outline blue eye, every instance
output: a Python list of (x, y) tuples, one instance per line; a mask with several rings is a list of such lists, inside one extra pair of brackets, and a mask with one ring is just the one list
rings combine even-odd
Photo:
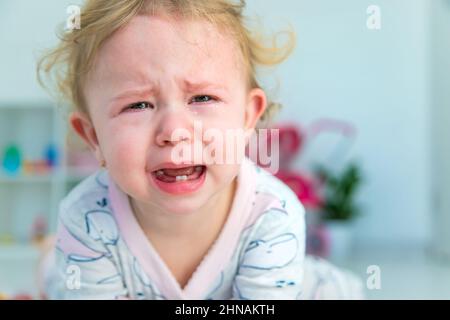
[(194, 96), (191, 101), (191, 103), (206, 103), (215, 100), (214, 98), (208, 95), (197, 95), (199, 96)]
[(154, 105), (148, 102), (139, 102), (128, 105), (125, 109), (126, 110), (139, 110), (150, 109), (154, 109)]

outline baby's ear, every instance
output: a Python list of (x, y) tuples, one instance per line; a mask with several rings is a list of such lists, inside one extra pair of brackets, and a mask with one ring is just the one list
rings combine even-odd
[(248, 132), (253, 132), (255, 128), (258, 121), (263, 114), (266, 109), (267, 105), (267, 99), (265, 93), (262, 89), (258, 88), (252, 88), (248, 94), (246, 109), (245, 114), (245, 130)]
[(100, 162), (104, 159), (100, 149), (95, 129), (91, 121), (88, 116), (83, 113), (78, 111), (73, 111), (69, 117), (69, 121), (71, 125), (74, 130), (78, 135), (89, 147), (94, 154), (98, 161)]

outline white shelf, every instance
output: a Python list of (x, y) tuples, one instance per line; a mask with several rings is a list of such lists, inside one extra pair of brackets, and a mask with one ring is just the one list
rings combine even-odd
[(0, 183), (48, 183), (53, 181), (57, 175), (53, 173), (40, 174), (26, 175), (22, 174), (16, 175), (9, 175), (4, 173), (0, 173)]
[(22, 293), (38, 298), (38, 277), (37, 268), (41, 253), (37, 247), (31, 244), (14, 244), (8, 245), (4, 244), (0, 244), (0, 292), (11, 297)]
[(95, 169), (90, 168), (88, 169), (80, 169), (82, 170), (75, 169), (71, 169), (64, 173), (58, 171), (54, 171), (46, 173), (40, 174), (25, 174), (11, 175), (4, 173), (0, 173), (0, 184), (3, 183), (49, 183), (57, 181), (66, 181), (70, 182), (77, 181), (81, 180), (94, 173)]
[(15, 260), (36, 260), (39, 256), (39, 249), (35, 245), (29, 244), (0, 244), (0, 264), (7, 259), (8, 261)]
[[(67, 148), (66, 143), (67, 123), (62, 114), (60, 108), (51, 103), (43, 101), (31, 102), (0, 102), (0, 239), (4, 233), (10, 234), (14, 241), (26, 240), (37, 216), (44, 216), (50, 233), (54, 232), (56, 228), (58, 209), (60, 201), (76, 183), (85, 178), (93, 170), (81, 170), (77, 168), (58, 166), (49, 170), (35, 173), (22, 171), (15, 175), (11, 175), (2, 168), (3, 148), (12, 144), (19, 148), (23, 160), (35, 161), (44, 160), (46, 147), (50, 144), (54, 145), (58, 151), (58, 163), (63, 164), (67, 163)], [(4, 246), (0, 243), (0, 258), (6, 259), (23, 256), (32, 255), (34, 248), (26, 245)]]

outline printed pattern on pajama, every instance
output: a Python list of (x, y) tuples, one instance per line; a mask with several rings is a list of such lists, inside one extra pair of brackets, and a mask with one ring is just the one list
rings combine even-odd
[(220, 234), (184, 288), (181, 287), (144, 234), (131, 210), (128, 197), (109, 177), (107, 170), (103, 169), (84, 180), (67, 195), (60, 205), (56, 247), (54, 251), (54, 262), (46, 276), (46, 295), (52, 299), (204, 299), (300, 299), (318, 296), (310, 290), (319, 291), (326, 283), (308, 285), (309, 292), (304, 292), (305, 265), (318, 264), (309, 258), (305, 260), (305, 238), (304, 209), (294, 193), (282, 182), (246, 158), (242, 163), (237, 179), (237, 187), (231, 210)]

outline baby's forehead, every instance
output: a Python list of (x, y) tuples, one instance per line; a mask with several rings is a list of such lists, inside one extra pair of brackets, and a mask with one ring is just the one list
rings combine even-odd
[(95, 66), (98, 70), (100, 75), (110, 75), (119, 74), (125, 77), (138, 76), (151, 70), (153, 74), (174, 72), (196, 75), (200, 77), (217, 77), (225, 80), (229, 76), (236, 78), (236, 73), (242, 73), (243, 65), (240, 50), (235, 40), (221, 29), (205, 21), (199, 20), (176, 20), (165, 17), (140, 15), (135, 17), (124, 27), (116, 32), (104, 43), (97, 56)]

